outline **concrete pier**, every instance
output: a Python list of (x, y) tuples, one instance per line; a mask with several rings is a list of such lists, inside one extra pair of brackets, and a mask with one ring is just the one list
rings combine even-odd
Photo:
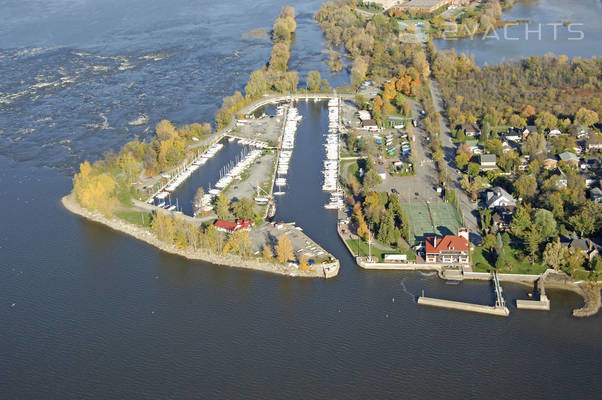
[(550, 311), (550, 302), (546, 295), (542, 295), (539, 300), (527, 300), (517, 299), (516, 302), (517, 309), (535, 310), (546, 311)]
[(475, 312), (497, 316), (508, 317), (509, 315), (509, 309), (506, 307), (495, 307), (470, 303), (461, 302), (439, 299), (422, 296), (418, 298), (418, 304), (457, 310)]

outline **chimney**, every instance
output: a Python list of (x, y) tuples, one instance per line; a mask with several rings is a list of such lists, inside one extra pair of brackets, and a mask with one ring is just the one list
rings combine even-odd
[(433, 247), (437, 248), (436, 247), (437, 240), (436, 236), (433, 238)]

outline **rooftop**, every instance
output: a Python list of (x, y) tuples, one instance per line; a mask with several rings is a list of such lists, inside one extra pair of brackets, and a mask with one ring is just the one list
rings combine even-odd
[(496, 163), (496, 155), (494, 154), (484, 154), (480, 156), (481, 163)]
[(450, 235), (445, 235), (442, 239), (438, 239), (435, 237), (427, 237), (425, 241), (426, 254), (438, 254), (442, 251), (468, 251), (468, 242), (465, 237), (460, 236)]

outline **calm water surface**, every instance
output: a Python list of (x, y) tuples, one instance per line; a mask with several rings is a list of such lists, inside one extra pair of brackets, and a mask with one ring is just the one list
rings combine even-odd
[[(529, 23), (506, 28), (506, 34), (503, 29), (489, 33), (487, 37), (477, 36), (455, 40), (449, 40), (439, 39), (434, 41), (438, 49), (443, 50), (455, 49), (457, 53), (465, 53), (474, 57), (477, 64), (497, 64), (505, 61), (516, 60), (525, 57), (550, 53), (566, 55), (570, 57), (578, 57), (589, 58), (593, 56), (602, 56), (602, 49), (600, 45), (602, 38), (602, 3), (598, 0), (529, 0), (517, 2), (510, 10), (503, 13), (503, 19), (510, 21), (529, 20)], [(562, 24), (569, 21), (574, 24), (570, 29)], [(553, 24), (561, 24), (554, 28)]]
[[(595, 376), (602, 366), (602, 316), (578, 321), (569, 312), (581, 302), (574, 294), (551, 291), (553, 309), (550, 313), (516, 312), (507, 319), (418, 307), (414, 300), (423, 288), (429, 295), (492, 304), (494, 295), (488, 284), (467, 282), (455, 287), (419, 273), (365, 272), (357, 268), (334, 232), (335, 214), (322, 208), (326, 196), (320, 191), (323, 134), (328, 127), (324, 103), (299, 103), (304, 119), (299, 127), (286, 196), (280, 198), (279, 218), (294, 221), (343, 262), (340, 276), (333, 280), (296, 280), (256, 272), (224, 268), (171, 256), (135, 240), (69, 214), (59, 204), (60, 197), (70, 190), (72, 170), (85, 158), (94, 158), (138, 135), (144, 137), (163, 116), (180, 123), (211, 119), (220, 97), (242, 87), (251, 71), (260, 67), (269, 53), (270, 41), (242, 36), (254, 28), (269, 28), (283, 3), (271, 0), (230, 3), (126, 1), (4, 2), (0, 42), (0, 202), (3, 206), (0, 245), (0, 399), (215, 398), (462, 398), (598, 398), (602, 385)], [(320, 33), (310, 20), (320, 1), (297, 3), (298, 34), (292, 57), (296, 70), (325, 69)], [(526, 288), (504, 284), (506, 299), (526, 298)], [(349, 79), (345, 73), (330, 78), (337, 85)], [(132, 125), (143, 113), (149, 121)]]

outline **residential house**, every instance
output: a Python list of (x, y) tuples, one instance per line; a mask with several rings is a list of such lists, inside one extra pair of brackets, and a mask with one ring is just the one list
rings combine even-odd
[(547, 170), (552, 170), (557, 168), (558, 161), (556, 157), (552, 155), (548, 155), (543, 161), (543, 168)]
[(560, 169), (555, 169), (551, 174), (550, 179), (554, 181), (554, 186), (559, 190), (567, 188), (568, 184), (568, 180), (566, 174)]
[(495, 209), (497, 207), (516, 206), (516, 200), (506, 191), (498, 186), (493, 188), (486, 193), (486, 200), (487, 208), (491, 209)]
[(358, 110), (359, 119), (362, 121), (370, 120), (371, 119), (371, 115), (369, 111), (365, 110), (360, 110), (359, 112)]
[(602, 203), (602, 191), (601, 189), (596, 187), (590, 190), (590, 199), (598, 203)]
[(508, 131), (505, 135), (505, 139), (509, 141), (516, 142), (521, 142), (522, 136), (521, 137), (522, 132), (521, 130), (517, 130), (517, 129), (512, 128), (508, 130)]
[(461, 128), (466, 136), (468, 137), (472, 137), (479, 136), (481, 132), (477, 125), (472, 123), (461, 124)]
[(594, 135), (588, 139), (587, 142), (587, 149), (590, 150), (598, 150), (602, 149), (602, 135)]
[(519, 165), (518, 167), (519, 171), (523, 171), (527, 170), (529, 162), (528, 161), (525, 157), (520, 157), (519, 160)]
[(513, 215), (516, 211), (517, 207), (515, 206), (503, 206), (497, 207), (492, 217), (492, 222), (497, 231), (504, 231), (509, 230)]
[(578, 238), (576, 239), (567, 239), (561, 242), (562, 245), (569, 248), (569, 249), (573, 248), (577, 248), (583, 251), (589, 261), (592, 261), (594, 257), (598, 256), (600, 253), (597, 245), (589, 239), (585, 238)]
[(551, 129), (548, 136), (551, 137), (556, 137), (561, 135), (561, 131), (555, 128), (553, 129)]
[(496, 159), (496, 155), (494, 154), (482, 154), (480, 157), (480, 164), (481, 170), (485, 171), (492, 170), (497, 168)]
[(362, 127), (367, 130), (370, 131), (378, 131), (378, 126), (375, 120), (370, 119), (362, 121)]
[(425, 240), (425, 258), (427, 263), (433, 263), (453, 265), (470, 265), (468, 231), (465, 229), (461, 228), (458, 235), (447, 235), (442, 238), (432, 237), (427, 237)]
[(236, 222), (229, 221), (218, 219), (214, 224), (215, 228), (220, 231), (228, 233), (231, 233), (242, 230), (250, 230), (255, 224), (254, 220), (244, 219), (237, 219)]
[(585, 126), (576, 126), (578, 127), (574, 128), (574, 133), (578, 139), (583, 139), (589, 137), (589, 128)]
[(533, 125), (530, 125), (522, 129), (521, 134), (522, 134), (522, 138), (524, 139), (531, 133), (538, 133), (537, 127)]
[(582, 174), (585, 180), (585, 184), (586, 188), (591, 188), (598, 180), (597, 176), (594, 174)]
[(478, 141), (474, 139), (469, 139), (465, 141), (465, 144), (469, 145), (472, 153), (478, 155), (483, 154), (483, 150), (478, 146)]
[(559, 156), (560, 160), (571, 166), (577, 167), (579, 162), (579, 157), (573, 153), (566, 151), (559, 154)]
[(527, 138), (528, 135), (532, 133), (537, 133), (537, 127), (534, 125), (529, 125), (522, 129), (521, 131), (521, 136), (522, 140), (528, 139)]

